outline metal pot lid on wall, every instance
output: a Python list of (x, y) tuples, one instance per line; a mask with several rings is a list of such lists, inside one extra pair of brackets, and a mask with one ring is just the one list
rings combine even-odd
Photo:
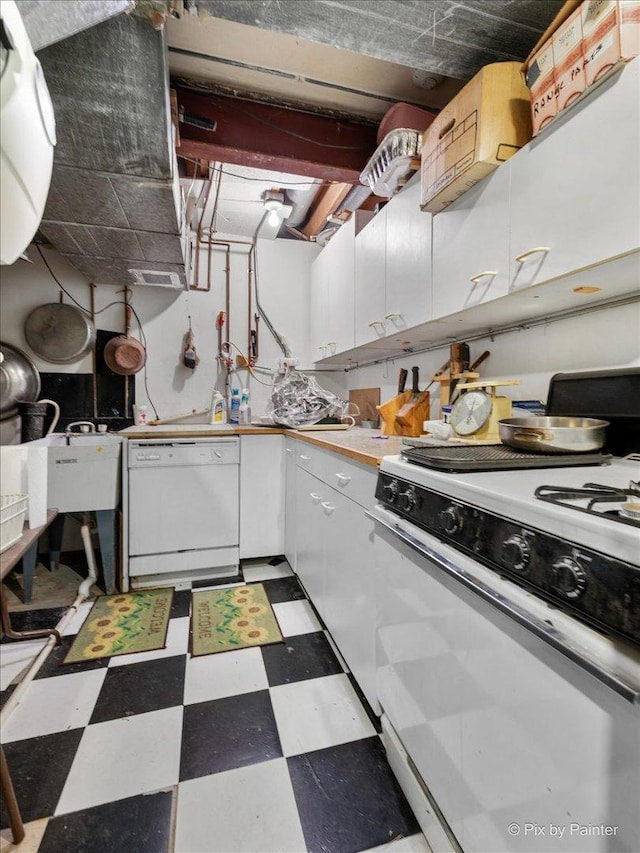
[(37, 356), (51, 363), (70, 363), (82, 359), (95, 345), (96, 333), (95, 326), (87, 315), (76, 307), (62, 303), (50, 303), (38, 307), (29, 314), (25, 323), (25, 337), (30, 347)]
[(6, 343), (0, 341), (0, 420), (15, 417), (18, 411), (17, 401), (34, 401), (39, 397), (41, 385), (39, 372), (29, 357), (19, 349)]

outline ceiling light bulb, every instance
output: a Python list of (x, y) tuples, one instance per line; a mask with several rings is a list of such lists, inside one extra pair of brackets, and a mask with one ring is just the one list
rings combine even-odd
[(271, 209), (268, 215), (267, 221), (269, 225), (273, 227), (277, 227), (280, 223), (280, 218), (276, 209)]

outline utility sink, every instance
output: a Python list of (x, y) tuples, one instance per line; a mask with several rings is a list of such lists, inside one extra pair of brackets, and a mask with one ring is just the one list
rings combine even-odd
[(60, 513), (116, 509), (119, 501), (120, 465), (122, 440), (120, 436), (91, 433), (85, 434), (74, 433), (68, 436), (62, 433), (53, 433), (45, 437), (28, 443), (32, 447), (47, 447), (47, 506), (57, 508)]

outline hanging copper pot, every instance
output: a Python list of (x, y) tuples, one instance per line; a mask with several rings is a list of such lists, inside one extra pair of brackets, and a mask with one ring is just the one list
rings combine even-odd
[(104, 360), (110, 370), (117, 374), (126, 376), (135, 374), (143, 368), (146, 362), (146, 350), (140, 341), (129, 335), (130, 321), (130, 308), (128, 302), (129, 289), (125, 287), (125, 333), (111, 339), (106, 343), (103, 354)]

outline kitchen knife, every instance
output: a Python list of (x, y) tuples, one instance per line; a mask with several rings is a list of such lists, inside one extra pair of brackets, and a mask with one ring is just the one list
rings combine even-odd
[(482, 353), (473, 363), (470, 368), (469, 367), (470, 372), (476, 371), (479, 366), (490, 356), (490, 351), (487, 350)]
[(398, 396), (404, 393), (408, 372), (406, 369), (400, 369), (399, 377), (398, 382)]
[(420, 394), (418, 385), (419, 381), (419, 366), (412, 366), (412, 401), (416, 400)]

